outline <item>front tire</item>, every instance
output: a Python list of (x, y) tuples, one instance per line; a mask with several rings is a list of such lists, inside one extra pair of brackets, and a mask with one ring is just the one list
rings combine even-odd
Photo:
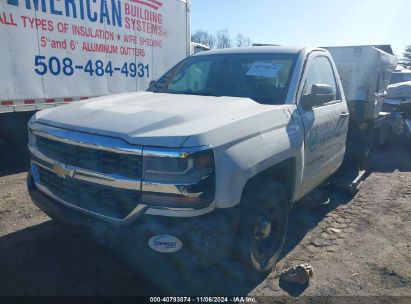
[(271, 182), (264, 184), (258, 183), (248, 188), (241, 202), (241, 214), (238, 234), (235, 249), (242, 266), (247, 273), (248, 278), (253, 280), (269, 273), (273, 268), (279, 259), (284, 243), (288, 221), (288, 201), (285, 189), (280, 183)]

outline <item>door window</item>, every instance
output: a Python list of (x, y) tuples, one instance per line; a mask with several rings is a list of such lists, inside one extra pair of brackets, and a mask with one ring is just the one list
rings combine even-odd
[(331, 86), (336, 94), (338, 94), (337, 85), (332, 66), (328, 58), (323, 56), (313, 58), (307, 72), (302, 93), (303, 97), (305, 95), (311, 94), (312, 86), (314, 84), (325, 84)]

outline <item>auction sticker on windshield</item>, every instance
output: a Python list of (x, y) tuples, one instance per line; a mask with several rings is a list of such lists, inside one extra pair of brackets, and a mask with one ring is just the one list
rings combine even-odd
[(270, 78), (276, 78), (283, 65), (281, 64), (270, 63), (264, 62), (255, 62), (251, 67), (249, 70), (246, 75), (251, 76), (256, 76)]

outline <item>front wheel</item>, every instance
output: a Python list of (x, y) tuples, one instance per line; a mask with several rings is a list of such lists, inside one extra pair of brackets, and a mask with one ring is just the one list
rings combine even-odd
[(250, 187), (242, 199), (241, 206), (241, 216), (235, 249), (241, 263), (251, 278), (262, 276), (270, 272), (275, 265), (279, 258), (284, 244), (288, 221), (288, 201), (285, 189), (280, 183), (271, 182), (261, 186), (257, 185)]

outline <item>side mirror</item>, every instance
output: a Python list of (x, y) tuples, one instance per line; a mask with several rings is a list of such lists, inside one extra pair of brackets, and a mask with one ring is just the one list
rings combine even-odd
[(306, 95), (302, 96), (301, 101), (302, 106), (305, 110), (309, 110), (316, 106), (319, 106), (332, 101), (336, 99), (336, 93), (333, 88), (329, 85), (325, 84), (314, 84), (312, 85), (311, 94)]

